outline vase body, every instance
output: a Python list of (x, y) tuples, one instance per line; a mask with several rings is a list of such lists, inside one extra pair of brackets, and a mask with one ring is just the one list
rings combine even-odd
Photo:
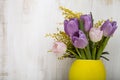
[(103, 62), (100, 60), (75, 60), (71, 66), (69, 73), (69, 80), (106, 80), (106, 72)]

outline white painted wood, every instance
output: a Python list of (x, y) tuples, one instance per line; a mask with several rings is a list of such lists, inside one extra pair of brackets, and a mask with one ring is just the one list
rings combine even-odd
[[(115, 0), (108, 4), (105, 0), (0, 0), (0, 80), (68, 80), (68, 74), (69, 68), (73, 60), (72, 59), (68, 59), (62, 60), (61, 61), (57, 60), (57, 56), (55, 54), (46, 52), (51, 48), (53, 40), (46, 38), (45, 39), (45, 34), (55, 32), (57, 27), (60, 25), (56, 24), (63, 21), (63, 16), (62, 18), (61, 12), (58, 7), (61, 5), (71, 9), (75, 11), (80, 11), (84, 13), (89, 13), (90, 11), (94, 13), (93, 14), (95, 21), (99, 19), (105, 19), (113, 17), (113, 19), (118, 21), (118, 26), (119, 24), (120, 26), (120, 12), (119, 10), (120, 6), (120, 2), (119, 0)], [(111, 58), (109, 62), (105, 61), (104, 60), (107, 71), (107, 80), (120, 80), (120, 62), (119, 64), (120, 56), (120, 47), (119, 49), (120, 44), (119, 43), (120, 39), (119, 34), (120, 34), (120, 30), (119, 25), (118, 28), (114, 36), (110, 41), (106, 49), (108, 51), (111, 53), (108, 57)]]

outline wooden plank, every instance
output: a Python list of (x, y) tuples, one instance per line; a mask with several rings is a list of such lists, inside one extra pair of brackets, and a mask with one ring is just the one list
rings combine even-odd
[(7, 57), (6, 48), (6, 24), (5, 17), (4, 13), (5, 5), (6, 0), (0, 0), (0, 80), (6, 80), (8, 75), (7, 71), (6, 70), (6, 55)]

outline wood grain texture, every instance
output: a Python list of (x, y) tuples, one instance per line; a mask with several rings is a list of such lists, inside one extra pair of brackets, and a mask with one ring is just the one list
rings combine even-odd
[(107, 4), (112, 4), (113, 2), (113, 0), (106, 0)]
[(6, 47), (6, 24), (7, 24), (5, 20), (5, 16), (4, 13), (6, 0), (0, 0), (0, 80), (4, 80), (8, 78), (5, 78), (9, 75), (8, 74), (6, 70), (6, 64), (7, 56), (6, 58), (7, 55), (6, 50), (7, 52)]
[[(61, 5), (71, 9), (75, 11), (80, 11), (84, 13), (87, 13), (92, 12), (95, 20), (96, 21), (99, 19), (104, 19), (111, 18), (112, 16), (113, 19), (118, 21), (118, 25), (120, 25), (120, 10), (119, 12), (120, 5), (120, 1), (118, 0), (111, 0), (110, 4), (108, 6), (106, 3), (107, 0), (106, 1), (100, 0), (0, 0), (0, 80), (68, 80), (68, 72), (71, 64), (74, 60), (70, 59), (58, 60), (56, 55), (52, 53), (48, 53), (47, 51), (51, 48), (53, 40), (49, 39), (45, 37), (45, 34), (51, 32), (49, 33), (55, 32), (57, 27), (62, 28), (64, 27), (62, 26), (58, 26), (57, 22), (58, 23), (62, 22), (64, 20), (58, 7)], [(120, 31), (119, 33), (120, 29), (119, 26), (114, 36), (110, 41), (107, 47), (106, 46), (106, 51), (109, 51), (111, 54), (107, 57), (111, 58), (109, 62), (104, 61), (106, 67), (107, 73), (107, 80), (120, 80), (120, 75), (119, 77), (120, 71), (120, 62), (119, 64), (120, 56), (120, 47), (119, 49), (120, 43), (119, 45), (120, 37), (119, 38)]]

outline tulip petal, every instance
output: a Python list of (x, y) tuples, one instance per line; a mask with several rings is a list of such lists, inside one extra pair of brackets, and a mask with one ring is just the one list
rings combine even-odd
[(67, 48), (67, 47), (63, 42), (59, 42), (58, 41), (54, 42), (52, 49), (52, 52), (57, 54), (60, 53), (65, 53), (65, 52)]
[(82, 48), (82, 49), (86, 47), (88, 43), (88, 42), (84, 33), (80, 30), (78, 32), (74, 33), (74, 35), (72, 37), (72, 41), (74, 46), (78, 48)]
[(105, 21), (101, 28), (102, 31), (103, 29), (103, 33), (105, 37), (107, 37), (112, 36), (112, 35), (115, 31), (117, 29), (117, 25), (116, 27), (117, 23), (115, 21), (111, 22), (108, 20), (106, 21)]
[(96, 28), (94, 27), (90, 29), (89, 36), (91, 41), (96, 42), (100, 41), (101, 40), (103, 35), (103, 31), (100, 30), (100, 28)]
[(89, 31), (92, 26), (92, 19), (90, 15), (83, 15), (79, 18), (83, 21), (84, 25), (84, 29), (86, 32)]
[(64, 29), (67, 35), (71, 36), (72, 35), (79, 30), (78, 25), (78, 20), (76, 19), (72, 19), (69, 21), (65, 20), (64, 23)]
[(66, 33), (67, 34), (68, 34), (67, 29), (67, 25), (69, 21), (68, 20), (64, 20), (64, 30)]

